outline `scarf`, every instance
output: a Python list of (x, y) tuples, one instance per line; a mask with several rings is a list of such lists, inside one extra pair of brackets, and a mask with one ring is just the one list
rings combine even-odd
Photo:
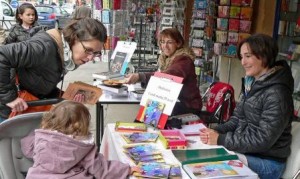
[(65, 73), (69, 72), (67, 71), (72, 71), (76, 69), (78, 66), (75, 64), (73, 59), (72, 58), (72, 52), (69, 45), (65, 40), (63, 34), (61, 34), (63, 46), (64, 58), (64, 65)]

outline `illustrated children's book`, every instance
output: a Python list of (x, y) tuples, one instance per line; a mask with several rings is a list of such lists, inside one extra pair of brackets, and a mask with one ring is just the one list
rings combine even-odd
[(153, 145), (147, 144), (140, 144), (138, 145), (133, 145), (123, 146), (123, 149), (124, 147), (126, 153), (127, 153), (131, 156), (135, 157), (139, 157), (153, 155), (162, 153)]
[(160, 163), (145, 163), (137, 165), (140, 167), (141, 171), (142, 172), (136, 172), (132, 175), (139, 177), (156, 178), (163, 178), (167, 179), (168, 178), (171, 166), (166, 164)]
[(163, 110), (165, 106), (166, 105), (162, 103), (154, 100), (148, 99), (148, 101), (147, 102), (140, 120), (141, 121), (154, 127), (157, 127), (158, 124), (161, 116), (163, 112)]
[(119, 132), (143, 132), (147, 131), (147, 127), (144, 123), (140, 123), (126, 122), (117, 121), (115, 126), (115, 130)]
[(161, 163), (165, 163), (165, 159), (164, 161), (162, 154), (156, 154), (145, 156), (132, 156), (127, 153), (125, 154), (136, 164), (145, 163), (154, 162)]
[(169, 175), (169, 179), (181, 179), (182, 177), (181, 169), (180, 165), (172, 165), (170, 171)]
[(205, 178), (226, 178), (230, 177), (239, 176), (238, 172), (234, 170), (231, 166), (226, 163), (228, 162), (217, 161), (219, 162), (213, 162), (199, 163), (195, 163), (183, 165), (183, 168), (190, 177), (190, 178), (194, 179)]
[(143, 132), (135, 132), (131, 134), (121, 134), (121, 135), (127, 143), (137, 143), (152, 142), (156, 142), (157, 138), (158, 138), (158, 134), (157, 133)]

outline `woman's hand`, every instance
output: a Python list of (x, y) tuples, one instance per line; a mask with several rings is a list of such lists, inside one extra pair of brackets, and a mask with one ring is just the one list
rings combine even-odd
[(75, 95), (73, 99), (73, 101), (83, 103), (85, 102), (85, 96), (86, 95), (82, 94), (79, 93)]
[(131, 73), (133, 74), (129, 74), (125, 76), (125, 78), (124, 82), (127, 84), (133, 84), (137, 83), (140, 79), (139, 78), (139, 74), (137, 73)]
[(135, 166), (131, 166), (130, 174), (128, 175), (132, 175), (134, 172), (141, 172), (141, 171), (140, 167)]
[(213, 145), (217, 145), (217, 141), (219, 134), (219, 133), (214, 130), (207, 128), (203, 128), (205, 129), (200, 129), (200, 139), (204, 144)]
[(27, 109), (28, 107), (28, 106), (25, 100), (21, 98), (17, 97), (19, 98), (17, 98), (13, 101), (6, 104), (6, 106), (10, 107), (13, 113), (14, 112), (21, 112)]

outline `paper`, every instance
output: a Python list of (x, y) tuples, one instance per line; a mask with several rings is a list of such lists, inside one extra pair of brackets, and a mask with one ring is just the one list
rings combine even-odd
[(186, 125), (182, 125), (182, 129), (178, 129), (185, 135), (198, 135), (200, 134), (199, 130), (200, 132), (200, 129), (207, 128), (204, 124), (200, 123), (196, 124)]

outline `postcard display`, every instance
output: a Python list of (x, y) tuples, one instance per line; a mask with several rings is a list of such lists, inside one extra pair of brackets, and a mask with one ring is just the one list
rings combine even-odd
[(109, 62), (110, 57), (111, 59), (112, 52), (115, 47), (117, 44), (118, 40), (124, 40), (128, 32), (127, 28), (128, 26), (128, 18), (127, 1), (125, 0), (95, 0), (94, 3), (94, 7), (93, 16), (96, 20), (97, 19), (103, 23), (107, 30), (107, 34), (108, 36), (107, 40), (104, 45), (105, 49), (102, 56), (101, 55), (101, 60), (105, 62)]
[(214, 50), (215, 54), (220, 55), (236, 56), (237, 44), (242, 40), (250, 36), (251, 26), (252, 22), (253, 6), (253, 0), (220, 0), (218, 5), (217, 12), (216, 41), (214, 45)]
[(175, 27), (180, 31), (183, 36), (184, 32), (184, 25), (185, 13), (184, 13), (186, 6), (186, 0), (163, 0), (163, 2), (161, 5), (161, 15), (160, 20), (159, 31), (161, 31), (165, 29), (166, 28), (170, 28)]
[(137, 115), (136, 119), (147, 124), (160, 129), (163, 129), (169, 116), (170, 116), (174, 107), (180, 92), (183, 85), (182, 82), (183, 78), (178, 77), (158, 72), (156, 72), (154, 76), (151, 77), (146, 89), (142, 97), (140, 104), (140, 108)]
[(212, 64), (213, 60), (212, 59), (213, 39), (214, 35), (213, 31), (215, 27), (215, 22), (214, 18), (216, 13), (216, 6), (214, 0), (194, 0), (194, 6), (191, 25), (190, 40), (189, 39), (190, 46), (193, 50), (196, 55), (195, 66), (195, 70), (198, 77), (198, 85), (201, 85), (202, 83), (209, 82), (209, 83), (213, 82), (213, 75), (212, 73), (213, 69)]

